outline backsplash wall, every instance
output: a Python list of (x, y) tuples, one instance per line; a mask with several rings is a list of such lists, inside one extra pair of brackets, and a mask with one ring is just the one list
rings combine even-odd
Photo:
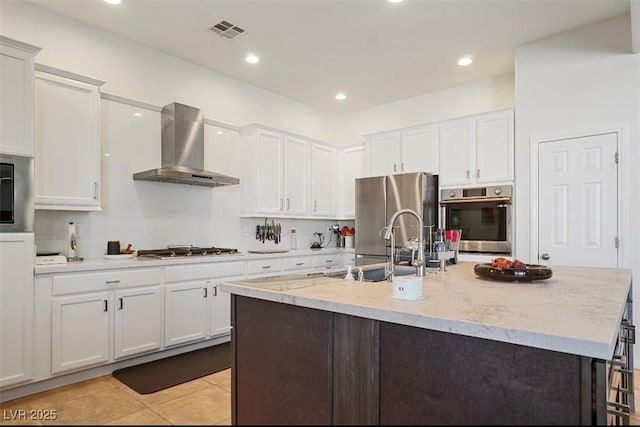
[[(66, 251), (66, 236), (68, 222), (76, 222), (78, 230), (78, 256), (89, 258), (103, 257), (107, 240), (119, 240), (124, 248), (130, 242), (134, 249), (162, 248), (168, 245), (182, 245), (232, 247), (242, 251), (260, 249), (288, 249), (290, 229), (294, 227), (297, 231), (298, 249), (309, 248), (315, 231), (325, 233), (327, 242), (329, 237), (328, 228), (335, 223), (352, 227), (355, 221), (310, 220), (273, 218), (282, 225), (282, 242), (277, 245), (272, 242), (260, 242), (255, 239), (256, 224), (264, 224), (265, 218), (241, 218), (242, 166), (243, 154), (237, 132), (207, 124), (205, 128), (205, 169), (241, 178), (240, 185), (213, 188), (132, 180), (132, 174), (161, 166), (161, 134), (160, 113), (110, 100), (102, 99), (101, 107), (101, 212), (48, 211), (36, 210), (35, 235), (37, 252)], [(65, 167), (74, 167), (72, 161)]]

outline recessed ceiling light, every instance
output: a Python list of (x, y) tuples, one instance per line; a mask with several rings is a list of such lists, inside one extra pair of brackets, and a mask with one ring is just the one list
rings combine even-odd
[(141, 117), (142, 115), (143, 114), (139, 112), (136, 112), (132, 114), (137, 117)]
[(246, 61), (247, 62), (253, 64), (258, 63), (260, 60), (256, 55), (252, 54), (248, 54), (245, 59)]
[(464, 57), (463, 57), (458, 60), (458, 65), (462, 66), (466, 66), (471, 64), (473, 61), (471, 56), (466, 56)]
[(115, 4), (120, 4), (121, 2), (121, 0), (103, 0), (107, 3), (117, 5)]
[(221, 135), (225, 133), (222, 131), (217, 131), (216, 134)]
[(402, 1), (403, 0), (388, 0), (389, 3), (398, 3)]
[(338, 93), (337, 95), (336, 93), (335, 99), (338, 100), (344, 100), (346, 99), (346, 95), (343, 93)]

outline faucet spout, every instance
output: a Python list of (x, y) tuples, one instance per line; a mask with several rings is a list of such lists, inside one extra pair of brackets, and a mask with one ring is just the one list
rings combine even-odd
[(419, 241), (418, 254), (417, 259), (413, 259), (413, 264), (416, 268), (416, 274), (419, 278), (424, 276), (424, 233), (422, 217), (414, 210), (410, 209), (402, 209), (395, 212), (392, 216), (386, 229), (384, 236), (386, 240), (391, 240), (391, 276), (393, 276), (395, 259), (395, 247), (393, 232), (394, 223), (399, 216), (405, 214), (409, 214), (415, 217), (418, 222), (418, 230), (419, 234), (418, 237)]

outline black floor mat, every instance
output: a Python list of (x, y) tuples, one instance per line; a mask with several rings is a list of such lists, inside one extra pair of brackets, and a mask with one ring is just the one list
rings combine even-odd
[(132, 389), (141, 394), (149, 394), (229, 368), (231, 363), (230, 343), (221, 344), (146, 363), (117, 370), (112, 373), (114, 377)]

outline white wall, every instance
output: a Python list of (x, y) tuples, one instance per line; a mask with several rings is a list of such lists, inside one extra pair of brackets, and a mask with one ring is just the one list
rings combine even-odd
[(632, 268), (636, 283), (634, 311), (640, 314), (640, 293), (637, 288), (640, 276), (640, 181), (637, 168), (640, 163), (640, 54), (631, 54), (630, 17), (626, 15), (519, 47), (516, 52), (516, 99), (515, 108), (516, 136), (515, 140), (516, 202), (516, 238), (515, 255), (524, 260), (537, 260), (530, 250), (531, 237), (530, 232), (531, 209), (530, 202), (530, 138), (535, 137), (626, 125), (628, 129), (628, 152), (622, 154), (621, 165), (627, 173), (621, 184), (628, 189), (630, 198), (623, 200), (626, 234), (621, 236), (623, 250), (622, 267)]
[(175, 101), (201, 108), (207, 118), (238, 126), (255, 122), (329, 142), (333, 139), (334, 116), (330, 114), (290, 99), (225, 76), (145, 46), (80, 23), (23, 1), (1, 1), (0, 6), (0, 31), (2, 35), (43, 48), (36, 58), (36, 62), (105, 81), (101, 91), (161, 106)]
[(338, 116), (334, 141), (338, 144), (360, 143), (363, 139), (362, 135), (428, 123), (504, 108), (512, 107), (514, 103), (514, 74), (510, 73), (458, 86), (424, 94)]
[[(169, 245), (190, 245), (206, 247), (230, 247), (242, 250), (263, 249), (289, 249), (289, 232), (292, 227), (297, 229), (299, 249), (309, 248), (314, 231), (328, 233), (328, 227), (337, 222), (326, 220), (273, 220), (282, 225), (282, 243), (260, 242), (255, 239), (256, 224), (264, 224), (265, 218), (240, 218), (242, 179), (240, 185), (214, 188), (139, 181), (132, 180), (133, 173), (159, 167), (161, 163), (160, 141), (161, 113), (109, 100), (101, 100), (101, 212), (36, 211), (36, 243), (38, 251), (65, 251), (67, 223), (77, 223), (79, 248), (78, 255), (87, 258), (97, 258), (103, 256), (107, 240), (119, 240), (124, 247), (130, 242), (135, 249), (163, 248)], [(241, 178), (243, 153), (238, 132), (205, 124), (205, 169)], [(339, 221), (340, 225), (353, 226), (354, 221)]]

